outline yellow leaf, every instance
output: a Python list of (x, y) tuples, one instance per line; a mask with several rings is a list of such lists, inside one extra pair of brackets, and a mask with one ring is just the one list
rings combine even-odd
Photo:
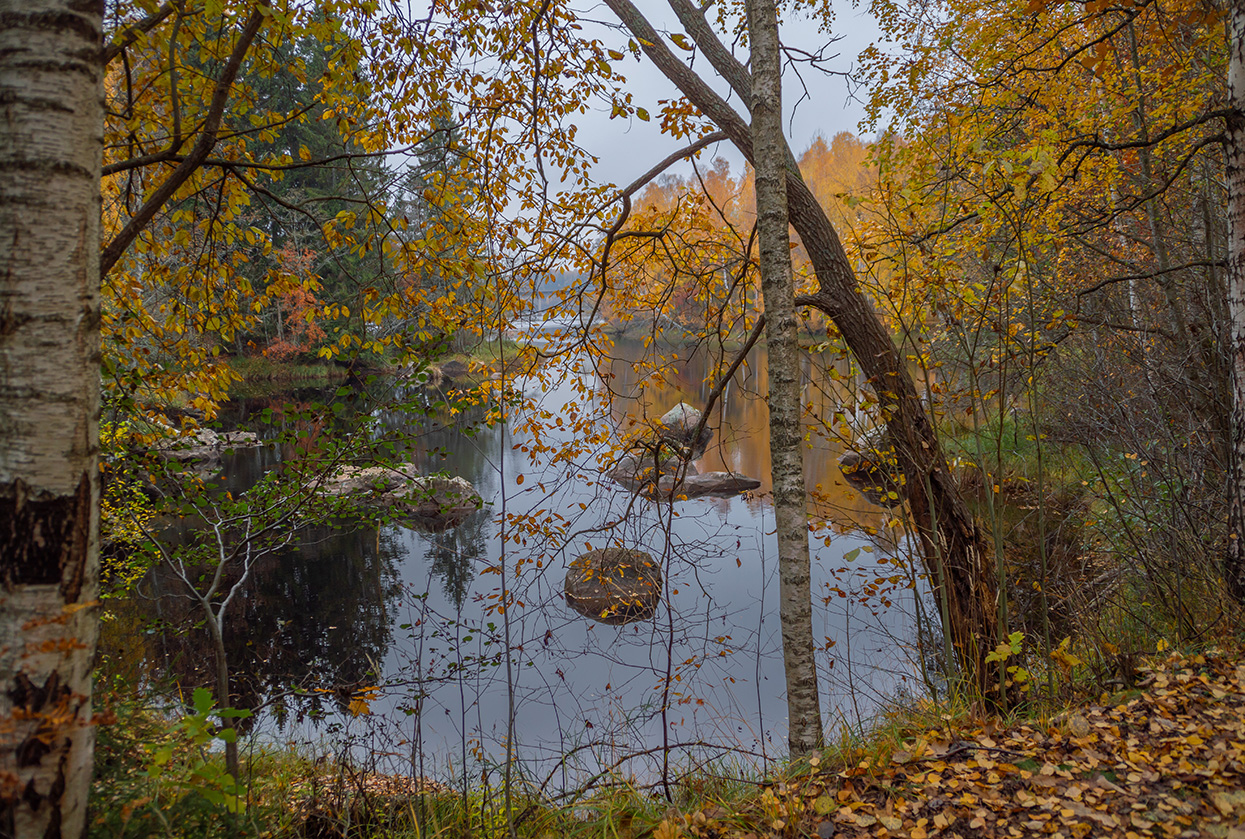
[(677, 839), (681, 836), (682, 832), (680, 828), (667, 819), (664, 819), (656, 829), (653, 834), (654, 839)]

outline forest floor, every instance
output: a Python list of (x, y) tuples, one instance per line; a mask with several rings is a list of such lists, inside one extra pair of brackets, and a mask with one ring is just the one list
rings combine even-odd
[(1081, 707), (1048, 724), (1017, 723), (1007, 727), (988, 725), (973, 730), (933, 731), (907, 741), (884, 766), (824, 767), (818, 760), (811, 774), (771, 785), (760, 794), (752, 811), (728, 813), (720, 807), (667, 817), (653, 832), (654, 838), (730, 836), (745, 839), (764, 836), (861, 837), (1120, 837), (1245, 837), (1245, 665), (1237, 655), (1207, 653), (1187, 656), (1174, 654), (1141, 672), (1137, 688), (1108, 704)]
[[(713, 788), (714, 775), (682, 777), (673, 808), (651, 793), (617, 791), (567, 807), (519, 799), (516, 835), (525, 839), (569, 836), (578, 839), (816, 839), (972, 837), (1203, 837), (1245, 839), (1245, 659), (1238, 653), (1168, 654), (1138, 671), (1135, 688), (1098, 704), (1081, 705), (1048, 721), (974, 722), (960, 715), (932, 716), (936, 728), (924, 731), (901, 714), (890, 727), (847, 748), (786, 767), (781, 777)], [(290, 755), (257, 755), (246, 774), (248, 810), (234, 815), (213, 804), (201, 772), (216, 756), (183, 739), (159, 772), (152, 769), (151, 756), (167, 738), (168, 720), (147, 712), (103, 729), (97, 751), (92, 836), (283, 837), (503, 837), (508, 833), (502, 811), (481, 806), (479, 791), (454, 791), (435, 784), (370, 775), (344, 766), (327, 778), (328, 765)]]

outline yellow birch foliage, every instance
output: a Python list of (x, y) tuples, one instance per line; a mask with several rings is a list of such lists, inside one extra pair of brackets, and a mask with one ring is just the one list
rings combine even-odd
[[(873, 154), (882, 176), (872, 207), (872, 222), (853, 239), (856, 253), (869, 266), (892, 316), (918, 332), (933, 323), (982, 326), (996, 335), (1003, 353), (1031, 344), (1046, 348), (1082, 319), (1122, 323), (1129, 318), (1156, 318), (1177, 299), (1171, 288), (1195, 278), (1170, 271), (1175, 264), (1205, 263), (1207, 242), (1170, 236), (1182, 213), (1189, 224), (1201, 199), (1218, 200), (1217, 104), (1222, 96), (1225, 53), (1221, 10), (1194, 0), (1115, 5), (1024, 0), (986, 6), (973, 2), (947, 2), (917, 6), (880, 0), (871, 6), (899, 47), (889, 54), (874, 46), (864, 62), (872, 85), (871, 125), (887, 129)], [(1130, 275), (1142, 282), (1127, 313), (1110, 296)], [(1021, 316), (1032, 301), (1037, 317)]]
[[(573, 11), (561, 3), (496, 8), (471, 1), (438, 4), (425, 20), (411, 20), (399, 7), (358, 0), (263, 4), (241, 0), (200, 0), (167, 7), (145, 0), (116, 3), (106, 90), (104, 244), (123, 243), (105, 279), (104, 331), (107, 378), (118, 394), (156, 403), (188, 394), (206, 411), (225, 395), (230, 376), (220, 360), (283, 296), (320, 278), (258, 268), (272, 252), (271, 233), (254, 220), (275, 206), (315, 220), (319, 252), (368, 259), (371, 271), (355, 275), (353, 293), (308, 313), (330, 337), (324, 355), (419, 351), (422, 342), (453, 329), (496, 335), (529, 298), (520, 288), (581, 257), (571, 231), (602, 208), (606, 189), (589, 182), (590, 156), (575, 144), (575, 118), (603, 102), (626, 116), (635, 111), (602, 43), (583, 37)], [(433, 220), (416, 226), (381, 188), (330, 218), (317, 217), (315, 203), (282, 198), (278, 186), (287, 173), (306, 166), (392, 166), (447, 124), (458, 133), (455, 161), (427, 178), (422, 197)], [(291, 153), (275, 143), (283, 129), (315, 122), (331, 122), (349, 153), (319, 161), (305, 146)], [(291, 74), (303, 86), (303, 99), (293, 111), (269, 111), (259, 87), (277, 74)], [(326, 70), (313, 76), (302, 58), (287, 60), (283, 45), (310, 40), (323, 46)], [(241, 54), (238, 77), (223, 82), (227, 66)], [(249, 45), (243, 32), (254, 18), (260, 25)]]

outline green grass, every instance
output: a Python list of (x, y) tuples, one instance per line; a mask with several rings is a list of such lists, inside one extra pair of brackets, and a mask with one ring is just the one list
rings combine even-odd
[(522, 350), (522, 346), (513, 340), (507, 338), (499, 340), (495, 339), (485, 340), (461, 353), (451, 355), (441, 361), (453, 358), (469, 364), (473, 361), (489, 364), (500, 361), (503, 357), (508, 360), (517, 357)]
[[(490, 786), (455, 790), (440, 785), (422, 789), (407, 779), (392, 780), (358, 765), (288, 747), (242, 748), (243, 768), (239, 807), (230, 808), (213, 799), (222, 757), (218, 750), (195, 747), (175, 714), (112, 698), (103, 689), (100, 703), (116, 712), (117, 722), (99, 728), (90, 835), (96, 837), (224, 837), (394, 839), (463, 838), (502, 839), (509, 835), (504, 799), (496, 770)], [(652, 836), (770, 836), (776, 818), (801, 820), (828, 779), (848, 772), (885, 791), (895, 766), (926, 745), (976, 739), (985, 726), (1007, 728), (1023, 724), (1044, 728), (1061, 723), (1080, 702), (1107, 702), (1099, 687), (1082, 678), (1075, 689), (1035, 699), (1001, 718), (986, 720), (970, 702), (920, 700), (894, 706), (865, 727), (841, 725), (820, 753), (773, 765), (764, 778), (750, 762), (726, 759), (705, 763), (684, 759), (673, 763), (670, 801), (661, 785), (641, 786), (621, 773), (607, 774), (581, 793), (541, 798), (523, 777), (516, 779), (510, 815), (517, 838), (642, 839)], [(152, 772), (154, 756), (171, 745), (160, 772)], [(1125, 701), (1137, 693), (1128, 685), (1109, 702)]]
[(330, 381), (344, 378), (348, 374), (344, 369), (328, 363), (310, 363), (278, 362), (263, 356), (235, 356), (229, 360), (230, 366), (242, 379), (245, 384), (261, 381), (289, 382)]

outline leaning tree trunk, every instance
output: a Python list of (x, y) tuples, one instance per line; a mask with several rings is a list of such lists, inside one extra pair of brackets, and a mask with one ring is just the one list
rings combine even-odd
[(788, 704), (790, 753), (795, 756), (821, 749), (823, 740), (812, 626), (812, 599), (800, 388), (801, 363), (794, 300), (785, 173), (786, 145), (782, 132), (781, 67), (776, 9), (773, 0), (749, 0), (747, 10), (753, 72), (752, 123), (760, 261), (768, 353), (769, 423), (773, 496), (778, 546), (780, 589), (780, 615)]
[(102, 137), (101, 72), (102, 0), (0, 0), (0, 283), (0, 807), (0, 836), (77, 838), (83, 834), (93, 755), (91, 668), (96, 643), (98, 583), (99, 238)]
[[(784, 141), (789, 218), (811, 260), (820, 287), (815, 294), (796, 298), (797, 305), (819, 308), (831, 318), (875, 391), (904, 481), (904, 496), (911, 510), (928, 575), (952, 636), (951, 640), (966, 678), (984, 695), (995, 685), (986, 658), (998, 639), (996, 583), (993, 558), (950, 473), (935, 430), (897, 348), (858, 283), (842, 245), (827, 216), (801, 178), (795, 158)], [(699, 110), (718, 126), (751, 164), (756, 165), (751, 128), (731, 106), (665, 46), (665, 41), (630, 0), (606, 0), (606, 4), (638, 40), (649, 59)], [(751, 80), (749, 71), (717, 40), (700, 9), (687, 0), (667, 0), (698, 48), (743, 101), (751, 101)]]
[(1232, 368), (1232, 445), (1229, 496), (1229, 535), (1224, 565), (1224, 575), (1229, 592), (1238, 601), (1245, 601), (1245, 0), (1233, 0), (1231, 7), (1229, 51), (1229, 109), (1227, 119), (1226, 178), (1228, 186), (1228, 303)]

